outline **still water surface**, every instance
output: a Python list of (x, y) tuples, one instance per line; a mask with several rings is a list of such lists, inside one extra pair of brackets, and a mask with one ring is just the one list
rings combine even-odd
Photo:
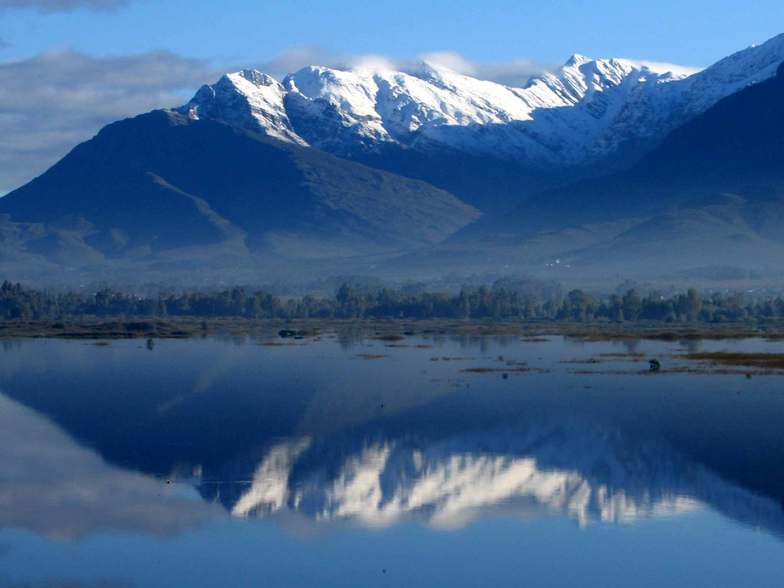
[(728, 342), (582, 342), (553, 337), (534, 342), (511, 338), (410, 337), (400, 342), (327, 337), (282, 345), (251, 339), (116, 341), (104, 346), (82, 341), (30, 340), (5, 342), (0, 353), (0, 587), (121, 586), (784, 586), (784, 376), (646, 372), (648, 358), (660, 358), (665, 369), (687, 364), (675, 355), (690, 350), (777, 350), (780, 345), (759, 340)]

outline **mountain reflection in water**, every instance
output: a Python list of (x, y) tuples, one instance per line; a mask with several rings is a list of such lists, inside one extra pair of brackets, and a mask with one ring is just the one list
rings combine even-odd
[(372, 526), (384, 526), (412, 518), (442, 528), (455, 528), (496, 510), (528, 517), (555, 513), (569, 516), (582, 525), (594, 522), (632, 523), (638, 518), (675, 515), (706, 505), (741, 523), (767, 528), (778, 534), (784, 533), (784, 514), (778, 503), (728, 483), (702, 466), (687, 461), (668, 448), (655, 442), (637, 443), (624, 438), (621, 433), (596, 428), (590, 429), (571, 423), (555, 423), (524, 428), (470, 433), (429, 441), (409, 437), (370, 441), (361, 437), (324, 440), (301, 438), (284, 441), (269, 448), (254, 469), (234, 464), (233, 471), (248, 471), (250, 482), (195, 481), (206, 500), (220, 500), (234, 516), (269, 516), (283, 512), (297, 513), (315, 521), (349, 520)]
[[(411, 520), (442, 529), (458, 529), (479, 518), (500, 514), (526, 518), (549, 515), (567, 516), (583, 526), (593, 523), (631, 523), (642, 518), (673, 516), (708, 507), (739, 523), (784, 537), (784, 517), (778, 480), (773, 474), (767, 487), (759, 482), (784, 448), (771, 425), (783, 403), (770, 394), (742, 401), (764, 403), (748, 416), (746, 429), (743, 411), (727, 412), (727, 403), (738, 395), (726, 389), (727, 378), (660, 379), (616, 376), (595, 381), (604, 388), (597, 394), (573, 383), (585, 381), (568, 372), (527, 375), (513, 380), (475, 379), (468, 385), (455, 365), (433, 367), (429, 352), (412, 351), (399, 363), (358, 361), (355, 352), (327, 341), (283, 355), (259, 346), (208, 341), (159, 344), (154, 352), (140, 351), (135, 343), (121, 342), (101, 351), (75, 342), (49, 342), (47, 364), (41, 364), (33, 342), (6, 351), (1, 371), (0, 440), (0, 526), (27, 529), (54, 537), (69, 538), (112, 528), (167, 534), (200, 524), (224, 512), (240, 518), (296, 517), (319, 527), (344, 522), (380, 528)], [(655, 390), (665, 384), (676, 394), (692, 394), (692, 403), (667, 407), (674, 397)], [(734, 463), (729, 447), (762, 455), (756, 462)], [(561, 347), (542, 361), (554, 364), (578, 350)], [(754, 448), (761, 435), (774, 445)], [(498, 350), (475, 351), (480, 358)]]

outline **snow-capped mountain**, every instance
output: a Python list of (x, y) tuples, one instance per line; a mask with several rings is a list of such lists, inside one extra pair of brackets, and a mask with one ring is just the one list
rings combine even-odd
[(282, 85), (272, 77), (254, 70), (244, 70), (240, 72), (226, 74), (214, 85), (201, 87), (188, 106), (189, 113), (195, 118), (202, 117), (225, 123), (232, 126), (253, 131), (261, 131), (265, 134), (275, 138), (301, 144), (306, 144), (293, 130), (283, 103), (285, 91)]
[[(731, 208), (732, 222), (701, 220), (685, 231), (682, 216), (660, 225), (659, 237), (634, 242), (658, 259), (662, 242), (674, 247), (673, 233), (700, 241), (688, 251), (728, 251), (743, 264), (776, 258), (781, 202), (760, 203), (758, 193), (771, 198), (781, 193), (779, 87), (767, 87), (784, 60), (784, 35), (745, 49), (703, 70), (622, 59), (597, 60), (574, 54), (559, 70), (538, 76), (519, 88), (473, 78), (434, 63), (399, 72), (374, 66), (343, 70), (310, 65), (280, 80), (251, 69), (227, 74), (214, 84), (202, 87), (188, 104), (174, 110), (158, 111), (109, 125), (42, 175), (0, 199), (0, 235), (6, 272), (24, 276), (29, 268), (114, 265), (119, 257), (143, 271), (158, 271), (158, 256), (173, 256), (186, 272), (191, 263), (253, 273), (260, 260), (285, 276), (291, 275), (290, 259), (306, 264), (317, 258), (323, 275), (377, 271), (406, 275), (415, 265), (424, 277), (447, 271), (517, 271), (536, 275), (553, 259), (589, 250), (578, 264), (593, 280), (597, 274), (591, 260), (608, 260), (602, 251), (640, 252), (613, 239), (628, 239), (628, 219), (645, 222), (695, 198), (730, 193), (742, 197)], [(655, 267), (624, 256), (617, 266), (636, 275)], [(683, 270), (704, 265), (703, 257), (686, 259), (679, 249), (677, 256)], [(568, 231), (536, 242), (538, 231)], [(738, 226), (744, 227), (746, 249), (738, 248)], [(776, 263), (765, 261), (760, 270), (773, 271)], [(589, 223), (588, 233), (567, 232)], [(706, 116), (698, 128), (682, 130)], [(424, 256), (422, 248), (443, 247)], [(669, 137), (680, 132), (680, 139), (670, 145)]]
[[(513, 88), (463, 75), (437, 65), (423, 64), (420, 70), (412, 73), (378, 70), (343, 71), (319, 66), (308, 66), (286, 77), (281, 84), (254, 69), (228, 74), (211, 86), (204, 86), (182, 110), (194, 117), (204, 117), (344, 155), (393, 144), (424, 148), (435, 145), (444, 145), (468, 151), (518, 156), (548, 162), (563, 158), (578, 159), (580, 149), (577, 144), (587, 142), (586, 132), (595, 137), (612, 105), (605, 95), (614, 89), (615, 101), (641, 83), (654, 83), (682, 79), (683, 74), (656, 72), (627, 60), (594, 60), (574, 55), (558, 72), (537, 77), (525, 88)], [(568, 111), (579, 106), (580, 116)]]
[(739, 52), (702, 71), (624, 59), (592, 59), (574, 54), (559, 70), (533, 78), (521, 89), (466, 76), (439, 65), (425, 63), (416, 70), (407, 72), (362, 68), (347, 71), (311, 65), (285, 77), (281, 82), (252, 69), (226, 75), (213, 85), (203, 87), (182, 110), (194, 117), (210, 118), (293, 142), (309, 145), (341, 155), (353, 155), (392, 145), (424, 150), (441, 146), (474, 153), (520, 159), (545, 166), (578, 165), (611, 156), (623, 145), (648, 145), (724, 97), (752, 84), (772, 77), (784, 57), (784, 34)]

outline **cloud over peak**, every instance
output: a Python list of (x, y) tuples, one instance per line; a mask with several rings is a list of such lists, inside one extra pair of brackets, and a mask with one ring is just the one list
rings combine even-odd
[(270, 60), (256, 64), (258, 69), (280, 79), (293, 72), (310, 65), (319, 65), (338, 69), (393, 70), (407, 72), (415, 72), (420, 70), (423, 63), (447, 68), (458, 73), (517, 87), (525, 85), (530, 77), (557, 68), (555, 64), (546, 64), (524, 59), (518, 59), (501, 62), (480, 62), (471, 60), (457, 52), (443, 51), (424, 53), (412, 58), (395, 58), (377, 54), (351, 55), (341, 55), (316, 47), (297, 47), (286, 50)]

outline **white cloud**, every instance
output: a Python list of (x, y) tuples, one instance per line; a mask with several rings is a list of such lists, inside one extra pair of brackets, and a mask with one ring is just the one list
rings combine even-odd
[(290, 73), (309, 65), (321, 65), (329, 67), (345, 67), (347, 63), (345, 58), (335, 53), (316, 47), (303, 46), (288, 49), (267, 61), (257, 63), (254, 67), (279, 79)]
[(553, 71), (559, 67), (555, 64), (544, 64), (525, 59), (517, 59), (504, 62), (486, 63), (474, 64), (475, 70), (474, 75), (482, 79), (492, 80), (509, 86), (520, 87), (524, 86), (532, 76), (539, 75), (546, 71)]
[(343, 55), (322, 48), (305, 46), (292, 48), (286, 50), (270, 60), (258, 63), (254, 67), (279, 79), (304, 67), (312, 65), (318, 65), (338, 69), (368, 69), (372, 70), (401, 69), (404, 62), (396, 60), (377, 54), (351, 55)]
[(466, 75), (474, 76), (477, 72), (477, 64), (473, 63), (458, 53), (446, 51), (422, 54), (420, 58), (423, 62), (441, 66)]
[(702, 70), (704, 68), (687, 66), (663, 62), (652, 61), (646, 60), (628, 59), (626, 60), (641, 66), (646, 67), (652, 71), (658, 73), (672, 73), (677, 76), (689, 76)]
[(531, 76), (556, 68), (556, 65), (539, 63), (531, 60), (519, 59), (501, 62), (475, 62), (456, 52), (446, 51), (424, 53), (413, 58), (397, 59), (377, 54), (355, 55), (342, 55), (315, 47), (300, 47), (290, 49), (270, 60), (256, 65), (258, 69), (280, 79), (289, 73), (310, 65), (319, 65), (341, 69), (387, 69), (410, 72), (417, 71), (424, 62), (448, 68), (462, 74), (516, 86), (524, 85)]
[(392, 60), (381, 55), (371, 54), (366, 55), (361, 55), (353, 57), (347, 60), (348, 67), (361, 70), (363, 69), (370, 70), (392, 70), (399, 69), (397, 64)]
[(43, 171), (80, 142), (86, 140), (107, 123), (157, 108), (174, 106), (183, 103), (200, 84), (213, 80), (218, 74), (201, 61), (183, 58), (168, 52), (156, 52), (130, 56), (97, 58), (66, 50), (49, 52), (24, 60), (0, 63), (0, 136), (0, 194), (17, 187)]

